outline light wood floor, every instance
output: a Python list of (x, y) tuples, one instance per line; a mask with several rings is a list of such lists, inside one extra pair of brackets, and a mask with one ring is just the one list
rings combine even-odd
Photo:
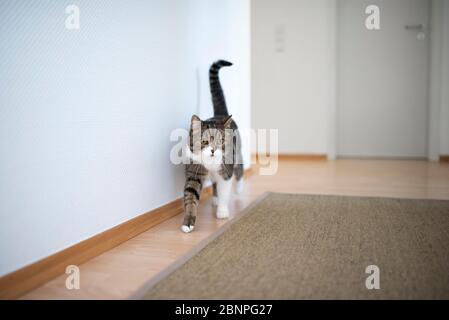
[[(432, 163), (424, 161), (382, 160), (299, 161), (295, 160), (284, 160), (279, 163), (279, 170), (275, 176), (260, 176), (256, 167), (254, 174), (246, 181), (244, 193), (234, 197), (231, 204), (233, 217), (261, 194), (267, 191), (294, 193), (352, 195), (418, 198), (449, 199), (449, 163)], [(193, 233), (185, 234), (180, 231), (181, 215), (174, 217), (80, 266), (81, 274), (81, 288), (77, 290), (68, 290), (65, 286), (66, 275), (60, 276), (24, 296), (25, 299), (125, 299), (130, 297), (150, 279), (188, 252), (202, 240), (209, 236), (226, 223), (215, 219), (210, 198), (201, 204), (196, 228)]]

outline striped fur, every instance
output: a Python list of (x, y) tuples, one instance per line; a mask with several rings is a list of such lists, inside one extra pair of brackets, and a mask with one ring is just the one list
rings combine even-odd
[(197, 213), (197, 207), (199, 203), (203, 183), (207, 176), (208, 172), (206, 168), (200, 164), (190, 164), (186, 166), (186, 180), (184, 188), (184, 204), (185, 214), (183, 224), (183, 226), (193, 227), (195, 225)]
[(214, 110), (214, 116), (228, 116), (228, 112), (224, 95), (220, 82), (219, 77), (219, 71), (221, 67), (228, 66), (232, 66), (232, 63), (224, 60), (219, 60), (211, 65), (209, 72), (209, 76), (210, 88), (212, 97), (212, 101)]
[[(229, 213), (227, 208), (232, 176), (239, 182), (243, 176), (243, 160), (241, 152), (241, 141), (237, 125), (228, 113), (224, 95), (219, 80), (219, 69), (224, 66), (229, 66), (233, 64), (222, 59), (212, 64), (209, 71), (210, 85), (214, 110), (214, 117), (203, 121), (197, 116), (192, 116), (188, 149), (192, 162), (186, 166), (186, 180), (184, 188), (184, 202), (185, 214), (182, 227), (183, 232), (191, 232), (195, 226), (199, 201), (204, 180), (208, 178), (212, 179), (212, 185), (214, 198), (217, 202), (217, 218), (227, 218)], [(213, 163), (207, 163), (206, 159), (212, 159)]]

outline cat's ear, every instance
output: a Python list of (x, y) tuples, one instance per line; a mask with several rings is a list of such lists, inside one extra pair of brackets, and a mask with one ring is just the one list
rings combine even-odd
[(202, 122), (200, 118), (196, 115), (193, 115), (191, 119), (191, 128), (194, 129), (199, 129), (201, 128), (201, 124)]
[(226, 117), (223, 122), (224, 124), (224, 128), (230, 128), (230, 126), (232, 122), (232, 115), (230, 115)]

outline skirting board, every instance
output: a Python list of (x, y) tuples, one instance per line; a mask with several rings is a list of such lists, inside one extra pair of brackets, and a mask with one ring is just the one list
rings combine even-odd
[[(278, 160), (303, 161), (323, 161), (327, 160), (327, 156), (324, 154), (278, 154)], [(257, 159), (256, 154), (252, 154), (252, 158), (253, 162), (254, 163), (256, 159)], [(270, 155), (266, 155), (267, 158)]]
[[(36, 288), (63, 273), (68, 265), (79, 265), (111, 249), (170, 218), (171, 218), (183, 212), (183, 199), (179, 198), (165, 205), (150, 211), (81, 242), (54, 254), (6, 275), (0, 278), (0, 299), (15, 299)], [(206, 199), (211, 196), (212, 192), (211, 187), (206, 187), (202, 193), (202, 199)], [(245, 177), (249, 177), (252, 173), (251, 167), (245, 170)]]
[(279, 154), (278, 157), (279, 160), (284, 160), (303, 161), (323, 161), (327, 160), (327, 156), (323, 154)]

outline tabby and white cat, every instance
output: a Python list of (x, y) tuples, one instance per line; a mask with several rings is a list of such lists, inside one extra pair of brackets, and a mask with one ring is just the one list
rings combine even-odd
[(184, 190), (184, 204), (185, 214), (181, 230), (187, 233), (194, 229), (202, 187), (205, 179), (210, 178), (212, 182), (214, 204), (217, 208), (216, 215), (219, 219), (229, 218), (229, 211), (228, 206), (231, 193), (233, 176), (237, 182), (236, 190), (239, 194), (242, 188), (243, 164), (241, 150), (241, 143), (237, 125), (228, 113), (224, 96), (219, 79), (219, 71), (221, 67), (233, 65), (231, 62), (220, 60), (212, 64), (209, 71), (209, 77), (214, 113), (214, 117), (202, 121), (197, 115), (192, 116), (189, 138), (189, 144), (186, 149), (186, 153), (191, 161), (186, 167), (186, 180)]

